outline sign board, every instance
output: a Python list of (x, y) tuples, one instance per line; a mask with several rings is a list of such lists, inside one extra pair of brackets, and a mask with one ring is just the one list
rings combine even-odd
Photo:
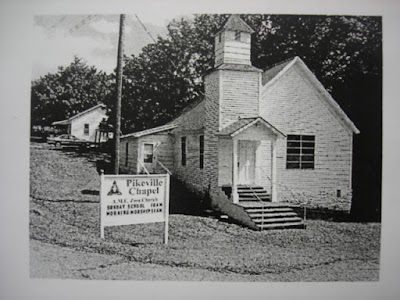
[(160, 222), (165, 222), (165, 242), (167, 245), (168, 235), (169, 195), (169, 174), (153, 174), (149, 175), (101, 175), (101, 191), (100, 196), (101, 208), (100, 217), (101, 237), (104, 238), (104, 226), (111, 226), (137, 224)]

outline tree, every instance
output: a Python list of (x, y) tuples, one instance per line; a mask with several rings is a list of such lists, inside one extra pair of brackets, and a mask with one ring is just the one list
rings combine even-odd
[[(361, 207), (365, 210), (380, 212), (380, 195), (382, 128), (381, 99), (382, 67), (382, 26), (380, 17), (348, 16), (261, 15), (240, 15), (255, 31), (252, 37), (252, 65), (264, 70), (280, 62), (295, 56), (301, 57), (339, 104), (361, 130), (361, 135), (355, 138), (355, 153), (364, 152), (363, 157), (356, 156), (354, 170), (361, 170), (360, 165), (371, 164), (373, 171), (373, 176), (364, 172), (356, 178), (354, 185), (355, 197), (354, 207)], [(207, 70), (213, 66), (213, 36), (230, 15), (197, 15), (192, 19), (173, 20), (168, 26), (168, 35), (145, 47), (140, 55), (126, 58), (123, 106), (123, 130), (130, 132), (159, 125), (171, 120), (189, 103), (194, 99), (202, 96), (203, 84), (202, 77)], [(370, 183), (376, 186), (374, 195), (361, 193)]]
[[(254, 66), (264, 70), (278, 63), (295, 56), (300, 56), (362, 132), (355, 139), (354, 152), (363, 154), (356, 155), (354, 161), (354, 170), (360, 174), (354, 180), (355, 199), (354, 206), (371, 211), (380, 211), (380, 204), (382, 141), (382, 23), (381, 17), (348, 16), (265, 15), (254, 14), (240, 16), (253, 28), (251, 61)], [(121, 129), (124, 134), (164, 124), (170, 121), (195, 99), (203, 96), (203, 76), (214, 64), (214, 35), (230, 15), (203, 14), (196, 15), (191, 19), (183, 18), (169, 22), (167, 38), (158, 37), (157, 41), (144, 47), (138, 56), (125, 57), (123, 84)], [(67, 68), (60, 67), (56, 74), (48, 74), (32, 83), (32, 124), (45, 124), (64, 119), (92, 106), (98, 102), (103, 102), (112, 109), (115, 97), (115, 74), (108, 75), (88, 66), (77, 57)], [(376, 186), (375, 193), (363, 193), (363, 186)], [(362, 169), (364, 164), (370, 164), (373, 171)]]
[[(381, 19), (376, 17), (344, 16), (251, 15), (240, 15), (255, 31), (252, 37), (252, 64), (262, 70), (295, 56), (300, 56), (333, 95), (344, 95), (339, 91), (348, 89), (348, 79), (369, 74), (381, 75)], [(203, 88), (202, 75), (213, 66), (213, 35), (230, 15), (197, 15), (192, 19), (173, 20), (168, 26), (168, 38), (158, 38), (157, 42), (144, 48), (141, 54), (126, 59), (125, 75), (128, 85), (133, 85), (134, 92), (130, 90), (131, 95), (137, 98), (135, 103), (125, 103), (131, 106), (143, 103), (143, 116), (136, 121), (129, 124), (127, 128), (142, 128), (159, 124), (172, 118), (191, 100), (201, 95)], [(346, 111), (351, 114), (351, 102), (345, 95), (338, 100)], [(150, 106), (154, 111), (145, 109)], [(154, 118), (148, 118), (151, 114)], [(147, 125), (145, 119), (149, 120)]]
[[(173, 119), (190, 102), (203, 95), (203, 84), (202, 77), (207, 70), (213, 66), (213, 40), (210, 30), (215, 30), (224, 19), (221, 15), (216, 21), (212, 20), (207, 15), (195, 16), (203, 21), (196, 22), (186, 19), (171, 22), (168, 26), (168, 38), (159, 37), (156, 43), (144, 47), (139, 55), (126, 58), (124, 73), (124, 83), (122, 121), (122, 131), (131, 132), (163, 124)], [(195, 27), (201, 24), (201, 28)]]
[(103, 72), (98, 72), (94, 66), (88, 66), (81, 58), (75, 57), (73, 61), (68, 67), (59, 67), (58, 72), (54, 74), (50, 73), (32, 82), (31, 95), (31, 123), (37, 125), (49, 125), (53, 122), (68, 118), (97, 104), (106, 100), (111, 91), (112, 85), (109, 75)]

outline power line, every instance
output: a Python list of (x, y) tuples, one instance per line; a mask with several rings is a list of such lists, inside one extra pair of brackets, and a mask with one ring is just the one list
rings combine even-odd
[(87, 21), (90, 21), (93, 17), (93, 15), (88, 15), (90, 16), (85, 17), (81, 22), (77, 24), (68, 31), (69, 33), (73, 33), (74, 32), (81, 27), (87, 23)]
[(156, 42), (156, 41), (151, 34), (147, 29), (146, 27), (141, 21), (137, 15), (136, 13), (135, 16), (136, 17), (138, 21), (142, 26), (146, 32), (150, 37), (153, 41), (155, 44)]
[[(146, 27), (137, 15), (136, 13), (135, 16), (145, 31), (150, 37), (153, 41), (154, 43), (158, 43), (156, 41)], [(168, 59), (173, 66), (174, 66), (176, 70), (173, 75), (181, 78), (183, 77), (179, 75), (177, 71), (178, 69), (178, 68), (175, 64), (169, 57), (168, 53), (167, 53), (161, 48), (160, 48), (168, 58)], [(199, 91), (197, 92), (203, 96), (204, 96), (204, 93), (201, 91)]]
[[(136, 13), (135, 16), (146, 32), (150, 37), (153, 41), (154, 43), (158, 43), (156, 41), (147, 29), (145, 25), (142, 22), (137, 15)], [(169, 58), (168, 59), (175, 68), (177, 71), (178, 69), (178, 68), (173, 61)], [(161, 48), (160, 48), (164, 53), (165, 55), (166, 53), (167, 57), (169, 57), (168, 53), (167, 53)], [(177, 75), (177, 72), (176, 73)]]
[(64, 36), (68, 36), (66, 35), (71, 34), (76, 31), (88, 22), (94, 18), (98, 16), (96, 15), (90, 15), (86, 17), (74, 26), (69, 29), (65, 34)]
[(64, 16), (53, 25), (50, 27), (49, 28), (49, 29), (53, 29), (54, 28), (59, 24), (66, 19), (67, 16), (66, 15)]

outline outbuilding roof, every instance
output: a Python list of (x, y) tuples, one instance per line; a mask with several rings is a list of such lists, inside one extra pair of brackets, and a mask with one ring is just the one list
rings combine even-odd
[(97, 105), (90, 108), (75, 115), (68, 119), (60, 121), (53, 122), (52, 125), (66, 125), (70, 123), (70, 121), (77, 118), (94, 110), (100, 107), (105, 108), (107, 106), (101, 103)]

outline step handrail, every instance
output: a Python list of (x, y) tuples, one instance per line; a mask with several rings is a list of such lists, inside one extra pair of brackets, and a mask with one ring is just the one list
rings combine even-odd
[[(304, 225), (306, 222), (306, 202), (297, 200), (297, 198), (293, 191), (291, 190), (285, 185), (281, 183), (276, 183), (275, 181), (275, 184), (280, 186), (284, 188), (292, 195), (295, 202), (297, 202), (300, 207), (303, 207), (303, 219)], [(271, 178), (266, 174), (264, 174), (266, 177), (271, 183), (271, 184), (273, 183)], [(262, 169), (261, 171), (263, 171)]]
[[(256, 193), (250, 185), (249, 188), (251, 191), (255, 196), (262, 206), (262, 208), (265, 208), (266, 206), (266, 204), (265, 206), (262, 200)], [(261, 230), (263, 230), (264, 226), (264, 214), (262, 211), (261, 216)]]
[(143, 163), (138, 159), (137, 161), (142, 168), (142, 170), (143, 168), (147, 175), (151, 174), (149, 172)]
[(172, 175), (172, 172), (162, 163), (157, 159), (156, 158), (156, 163), (159, 163), (162, 168), (170, 175)]

